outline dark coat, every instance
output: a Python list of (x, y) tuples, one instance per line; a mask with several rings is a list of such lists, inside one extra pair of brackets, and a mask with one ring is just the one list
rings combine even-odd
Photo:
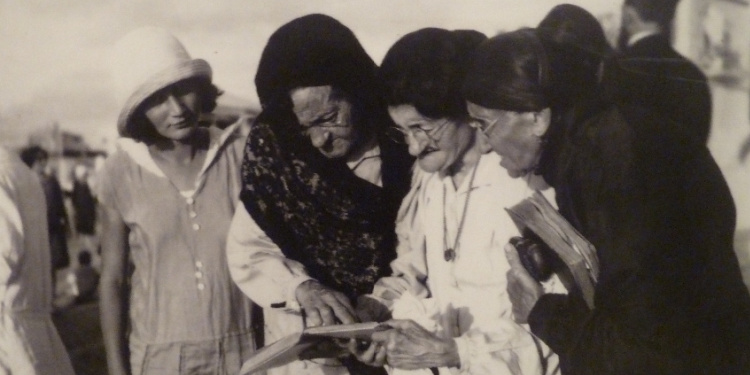
[(726, 182), (706, 147), (676, 126), (661, 126), (664, 120), (642, 108), (598, 105), (560, 119), (551, 126), (540, 169), (543, 176), (555, 189), (559, 210), (597, 249), (601, 272), (595, 293), (595, 309), (589, 310), (579, 295), (544, 295), (532, 309), (529, 319), (531, 330), (559, 354), (564, 374), (750, 374), (750, 295), (743, 282), (733, 246), (735, 207)]
[(616, 58), (610, 61), (605, 69), (604, 86), (620, 101), (651, 108), (662, 113), (671, 120), (688, 128), (701, 142), (706, 143), (710, 134), (712, 105), (710, 89), (705, 75), (697, 66), (673, 49), (666, 37), (656, 34), (638, 41)]
[(88, 184), (84, 182), (74, 181), (73, 189), (71, 194), (71, 198), (75, 213), (75, 221), (77, 233), (93, 235), (95, 231), (96, 213), (96, 201), (92, 193)]
[(67, 214), (65, 208), (63, 194), (61, 187), (56, 177), (52, 176), (42, 176), (41, 180), (45, 195), (47, 210), (48, 225), (52, 267), (54, 270), (67, 267), (70, 261), (69, 258), (66, 232), (68, 224)]

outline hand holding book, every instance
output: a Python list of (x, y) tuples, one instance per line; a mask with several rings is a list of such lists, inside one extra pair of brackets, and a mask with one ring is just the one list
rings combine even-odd
[(555, 272), (569, 291), (575, 290), (580, 293), (590, 309), (594, 307), (594, 286), (598, 278), (599, 270), (599, 264), (594, 246), (588, 241), (537, 191), (530, 197), (511, 207), (506, 210), (512, 218), (525, 240), (511, 240), (513, 244), (519, 252), (520, 261), (533, 277), (538, 277), (537, 282), (550, 271)]

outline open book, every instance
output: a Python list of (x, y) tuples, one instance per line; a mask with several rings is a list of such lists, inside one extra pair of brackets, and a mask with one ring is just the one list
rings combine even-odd
[(271, 368), (277, 367), (299, 359), (301, 353), (312, 350), (317, 346), (333, 338), (346, 339), (352, 338), (369, 341), (371, 336), (375, 332), (390, 329), (387, 325), (373, 322), (360, 323), (313, 327), (306, 328), (301, 332), (291, 334), (279, 340), (256, 351), (243, 365), (240, 371), (240, 375), (248, 375)]
[(599, 264), (594, 246), (579, 233), (545, 198), (540, 192), (536, 191), (531, 196), (511, 207), (506, 209), (522, 235), (530, 232), (541, 240), (558, 255), (566, 267), (562, 272), (556, 272), (565, 286), (570, 291), (577, 287), (590, 309), (594, 307), (594, 286), (599, 276)]

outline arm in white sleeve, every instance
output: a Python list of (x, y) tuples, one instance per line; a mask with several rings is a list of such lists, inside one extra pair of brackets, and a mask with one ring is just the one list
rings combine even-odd
[(425, 298), (429, 296), (429, 292), (426, 286), (427, 271), (425, 255), (425, 240), (419, 210), (419, 199), (425, 174), (417, 167), (414, 172), (411, 189), (404, 199), (398, 213), (396, 224), (396, 231), (398, 242), (396, 250), (398, 256), (391, 262), (392, 276), (379, 279), (373, 289), (373, 293), (367, 296), (377, 300), (391, 308), (393, 301), (399, 298), (404, 293), (408, 291), (416, 297)]
[[(504, 290), (506, 284), (484, 285), (485, 290), (476, 296), (476, 300), (485, 300), (489, 298), (499, 298), (499, 305), (490, 301), (485, 302), (486, 306), (499, 306), (499, 311), (493, 312), (497, 318), (476, 321), (472, 324), (470, 329), (454, 339), (458, 350), (461, 374), (486, 375), (501, 373), (506, 374), (538, 374), (553, 373), (546, 370), (556, 369), (558, 360), (547, 346), (531, 334), (527, 326), (516, 323), (511, 316), (512, 306)], [(502, 253), (504, 247), (508, 241), (507, 235), (495, 235), (492, 241), (492, 247), (493, 251)], [(493, 262), (500, 262), (493, 267), (503, 274), (510, 268), (506, 258), (502, 257), (491, 258)], [(502, 228), (496, 228), (497, 233), (506, 233)], [(472, 308), (482, 308), (483, 304), (477, 304)], [(485, 293), (487, 288), (491, 288), (489, 293)]]
[(552, 373), (557, 366), (557, 357), (549, 358), (554, 355), (542, 342), (532, 336), (520, 326), (511, 322), (513, 321), (502, 322), (503, 318), (498, 318), (498, 326), (488, 330), (473, 329), (454, 339), (456, 343), (460, 360), (460, 374), (489, 375), (498, 373), (520, 375)]
[(302, 264), (293, 260), (286, 258), (279, 247), (271, 240), (252, 218), (241, 203), (236, 210), (229, 230), (227, 242), (227, 257), (230, 274), (240, 290), (256, 303), (265, 308), (271, 307), (288, 309), (299, 311), (299, 306), (296, 300), (295, 293), (297, 286), (303, 282), (312, 279), (306, 272)]

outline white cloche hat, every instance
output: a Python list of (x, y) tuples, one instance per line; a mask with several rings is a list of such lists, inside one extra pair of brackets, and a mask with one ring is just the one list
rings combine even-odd
[(119, 40), (115, 46), (113, 57), (113, 69), (115, 84), (115, 91), (121, 110), (117, 121), (118, 131), (121, 136), (130, 136), (127, 125), (136, 109), (144, 100), (157, 91), (186, 78), (205, 77), (210, 81), (212, 77), (212, 70), (208, 63), (201, 59), (192, 59), (180, 41), (166, 30), (155, 27), (143, 27), (130, 32)]

